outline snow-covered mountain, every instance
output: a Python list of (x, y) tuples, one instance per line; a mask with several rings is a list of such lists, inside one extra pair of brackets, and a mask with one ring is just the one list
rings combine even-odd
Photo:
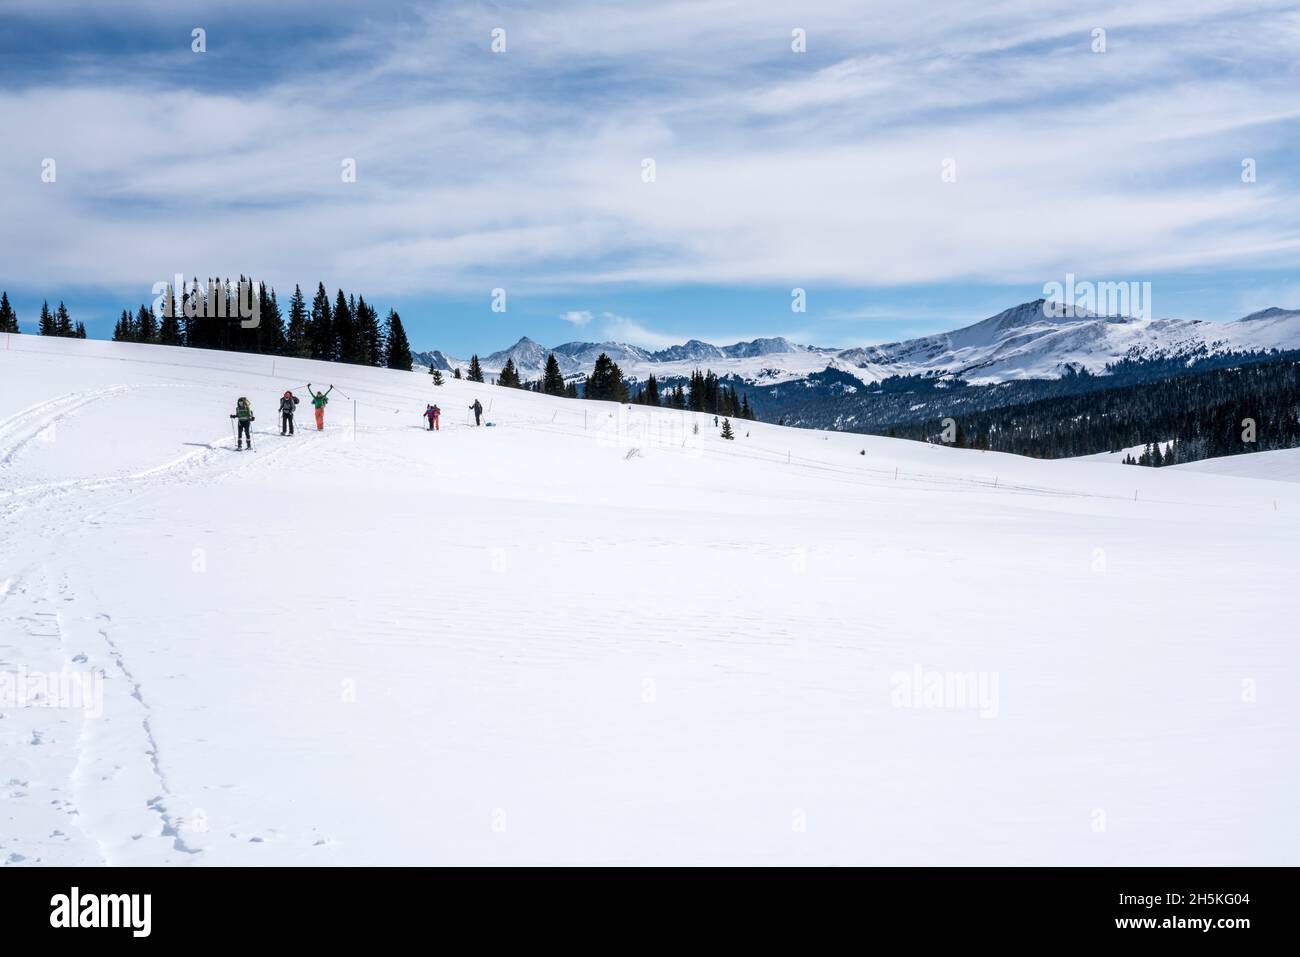
[[(1056, 378), (1070, 368), (1101, 372), (1107, 364), (1126, 357), (1141, 359), (1175, 357), (1259, 349), (1300, 349), (1300, 311), (1272, 307), (1227, 323), (1172, 318), (1147, 320), (1123, 316), (1103, 316), (1077, 309), (1061, 316), (1044, 300), (1038, 298), (954, 331), (897, 342), (844, 349), (821, 348), (796, 344), (784, 338), (763, 338), (721, 346), (694, 339), (656, 352), (616, 342), (569, 342), (549, 349), (525, 336), (511, 347), (479, 358), (486, 374), (495, 376), (510, 358), (525, 380), (540, 377), (548, 355), (553, 351), (565, 377), (581, 377), (591, 370), (599, 353), (605, 352), (632, 378), (689, 376), (696, 368), (709, 368), (721, 376), (732, 375), (757, 385), (774, 385), (803, 378), (831, 367), (869, 382), (897, 375), (924, 374), (958, 376), (976, 384), (1027, 378)], [(416, 354), (416, 368), (465, 369), (469, 363), (435, 350)]]

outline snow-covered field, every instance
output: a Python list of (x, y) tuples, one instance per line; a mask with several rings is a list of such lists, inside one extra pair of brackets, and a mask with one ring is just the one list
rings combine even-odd
[[(436, 390), (425, 374), (145, 346), (17, 337), (0, 344), (0, 692), (0, 861), (12, 864), (581, 864), (1294, 864), (1300, 861), (1300, 646), (1296, 641), (1300, 485), (1169, 469), (1119, 469), (741, 423), (736, 441), (721, 440), (710, 416), (564, 400), (453, 381)], [(294, 439), (278, 436), (275, 398), (310, 381), (337, 387), (321, 434), (303, 405)], [(53, 687), (54, 700), (14, 700), (52, 672), (86, 679), (91, 708)], [(228, 416), (241, 393), (254, 402), (256, 452), (234, 453)], [(426, 433), (419, 413), (434, 397), (446, 411), (441, 432)], [(467, 426), (467, 404), (481, 398), (493, 428)]]

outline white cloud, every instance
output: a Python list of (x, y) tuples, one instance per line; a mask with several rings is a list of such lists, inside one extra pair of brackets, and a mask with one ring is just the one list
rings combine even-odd
[(590, 323), (593, 317), (591, 312), (587, 310), (568, 310), (559, 317), (564, 321), (580, 327)]
[[(1138, 279), (1155, 270), (1292, 263), (1299, 247), (1300, 196), (1272, 171), (1295, 142), (1296, 3), (1111, 3), (1081, 15), (1067, 2), (958, 4), (928, 16), (909, 3), (887, 3), (868, 20), (857, 4), (811, 1), (797, 12), (726, 0), (624, 8), (582, 3), (429, 14), (422, 29), (392, 31), (380, 16), (350, 44), (370, 65), (344, 77), (311, 73), (227, 94), (144, 85), (124, 61), (119, 85), (35, 87), (0, 92), (8, 148), (0, 159), (9, 228), (0, 229), (0, 261), (25, 282), (147, 286), (172, 274), (258, 272), (274, 284), (320, 279), (379, 293), (557, 290), (608, 282), (881, 286), (956, 280), (1037, 284), (1065, 273)], [(487, 53), (487, 31), (500, 20), (510, 29), (510, 53)], [(1240, 156), (1260, 156), (1261, 182), (1246, 187), (1237, 177)], [(789, 29), (795, 22), (809, 31), (809, 53), (789, 53)], [(60, 163), (57, 184), (40, 183), (39, 160), (49, 155)], [(1110, 52), (1088, 51), (1089, 28), (1108, 28)], [(654, 343), (668, 341), (621, 317), (601, 317)], [(342, 184), (338, 164), (356, 158), (358, 182)], [(957, 160), (957, 183), (940, 182), (940, 162)], [(658, 181), (642, 183), (640, 162), (655, 157)], [(588, 311), (563, 316), (577, 327), (594, 321)]]

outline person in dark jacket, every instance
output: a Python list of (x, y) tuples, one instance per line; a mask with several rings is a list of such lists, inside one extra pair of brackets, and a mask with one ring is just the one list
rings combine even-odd
[(248, 446), (251, 450), (251, 422), (255, 420), (249, 400), (245, 397), (240, 397), (237, 401), (236, 410), (230, 417), (238, 420), (237, 441), (237, 449), (242, 450), (244, 446), (244, 441), (247, 437)]
[(287, 390), (282, 397), (279, 404), (281, 423), (281, 435), (294, 435), (294, 415), (300, 400)]
[(479, 400), (476, 399), (469, 408), (473, 410), (475, 418), (475, 422), (476, 426), (481, 426), (481, 420), (483, 409)]

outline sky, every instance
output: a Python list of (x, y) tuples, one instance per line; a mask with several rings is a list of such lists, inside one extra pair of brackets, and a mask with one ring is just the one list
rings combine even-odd
[(1300, 306), (1300, 0), (1289, 2), (871, 2), (696, 0), (681, 2), (412, 3), (299, 0), (252, 2), (2, 0), (0, 21), (0, 282), (31, 332), (42, 300), (64, 300), (93, 336), (108, 337), (119, 310), (154, 300), (154, 285), (176, 276), (250, 275), (275, 287), (283, 303), (296, 283), (360, 293), (383, 311), (398, 309), (414, 347), (488, 353), (525, 335), (544, 343), (615, 340), (657, 348), (693, 337), (721, 343), (774, 335), (824, 347), (886, 342), (952, 329), (1040, 296), (1051, 281), (1150, 282), (1153, 315), (1227, 321), (1268, 306)]

